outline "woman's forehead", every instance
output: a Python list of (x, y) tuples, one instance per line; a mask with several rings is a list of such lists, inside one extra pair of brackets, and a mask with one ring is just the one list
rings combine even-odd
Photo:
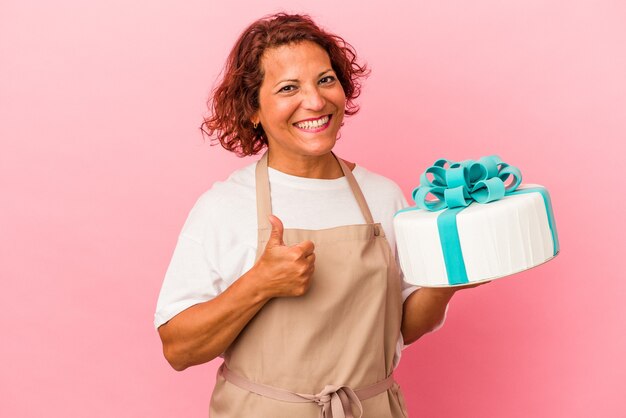
[(310, 41), (303, 41), (301, 42), (282, 45), (277, 47), (269, 48), (263, 54), (261, 61), (262, 68), (266, 79), (280, 78), (297, 79), (311, 74), (316, 75), (321, 72), (331, 69), (330, 59), (327, 53), (322, 47), (315, 43)]

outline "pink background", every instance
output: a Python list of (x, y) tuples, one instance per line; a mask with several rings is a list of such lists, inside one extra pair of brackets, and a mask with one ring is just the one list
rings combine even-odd
[(360, 100), (362, 112), (347, 122), (336, 150), (342, 156), (398, 181), (408, 197), (422, 170), (437, 158), (466, 159), (495, 153), (522, 169), (525, 181), (545, 184), (552, 193), (562, 251), (558, 258), (542, 267), (455, 295), (445, 327), (406, 349), (398, 374), (412, 417), (626, 417), (623, 393), (626, 380), (626, 309), (622, 301), (626, 286), (620, 266), (624, 248), (624, 162), (626, 125), (626, 8), (621, 1), (467, 1), (384, 3), (365, 7), (361, 1), (274, 2), (236, 1), (106, 1), (8, 1), (0, 5), (0, 210), (1, 344), (0, 417), (205, 417), (217, 362), (176, 373), (165, 362), (152, 320), (158, 292), (181, 226), (197, 197), (213, 183), (253, 159), (239, 159), (203, 141), (198, 130), (208, 94), (238, 33), (255, 18), (280, 9), (309, 12), (318, 22), (348, 39), (373, 70)]

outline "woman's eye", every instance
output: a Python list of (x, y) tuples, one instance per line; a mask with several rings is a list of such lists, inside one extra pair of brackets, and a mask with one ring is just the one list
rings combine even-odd
[(293, 91), (296, 87), (293, 85), (288, 85), (283, 87), (278, 91), (281, 92), (289, 92)]
[(320, 83), (323, 84), (327, 84), (332, 82), (336, 80), (337, 79), (333, 76), (329, 75), (330, 76), (326, 76), (321, 79), (320, 78)]

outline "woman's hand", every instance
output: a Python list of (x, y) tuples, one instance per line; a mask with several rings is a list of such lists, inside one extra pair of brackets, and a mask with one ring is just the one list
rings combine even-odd
[(304, 295), (309, 289), (314, 269), (315, 256), (313, 242), (309, 240), (301, 242), (292, 246), (285, 246), (283, 239), (283, 225), (280, 219), (275, 216), (271, 215), (269, 219), (272, 226), (271, 234), (264, 251), (253, 268), (256, 276), (260, 279), (261, 292), (268, 298), (279, 297), (290, 297)]
[(461, 290), (473, 288), (492, 282), (490, 281), (486, 281), (486, 282), (467, 284), (467, 285), (448, 287), (423, 287), (423, 289), (427, 289), (432, 295), (436, 295), (442, 297), (446, 297), (450, 298), (457, 292)]

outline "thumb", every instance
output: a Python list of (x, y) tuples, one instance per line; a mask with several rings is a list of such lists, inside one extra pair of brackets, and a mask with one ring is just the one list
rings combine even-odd
[(272, 226), (272, 228), (268, 242), (266, 246), (284, 246), (283, 235), (283, 225), (281, 220), (277, 217), (273, 215), (269, 215), (269, 220)]

